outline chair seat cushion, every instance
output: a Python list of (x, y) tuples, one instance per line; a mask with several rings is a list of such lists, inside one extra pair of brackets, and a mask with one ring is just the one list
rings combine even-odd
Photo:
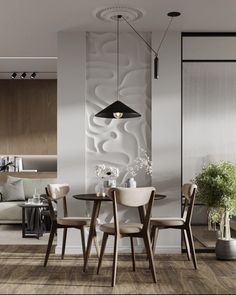
[(90, 224), (91, 218), (87, 217), (65, 217), (63, 218), (58, 218), (57, 221), (58, 224), (68, 226), (83, 226), (81, 225), (89, 226)]
[[(119, 226), (120, 234), (126, 234), (139, 233), (142, 229), (142, 224), (138, 223), (119, 223)], [(100, 229), (104, 232), (110, 234), (114, 234), (115, 232), (114, 223), (107, 223), (109, 224), (104, 224), (100, 226)]]
[(186, 221), (182, 218), (175, 218), (167, 217), (165, 218), (151, 218), (151, 224), (155, 225), (156, 226), (164, 227), (173, 226), (180, 226), (184, 224), (185, 222)]

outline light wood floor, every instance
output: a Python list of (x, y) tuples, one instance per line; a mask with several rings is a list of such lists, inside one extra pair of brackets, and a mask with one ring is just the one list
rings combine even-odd
[(111, 256), (105, 256), (100, 275), (96, 275), (97, 259), (93, 256), (89, 262), (89, 266), (87, 274), (82, 272), (82, 256), (66, 256), (62, 262), (58, 256), (52, 254), (46, 268), (43, 267), (44, 254), (46, 250), (46, 246), (33, 245), (27, 246), (12, 246), (0, 245), (0, 294), (19, 294), (120, 294), (230, 294), (236, 294), (236, 261), (217, 261), (214, 254), (197, 254), (199, 270), (195, 271), (191, 263), (187, 260), (185, 255), (157, 255), (155, 259), (156, 264), (158, 283), (154, 284), (144, 255), (137, 256), (137, 268), (136, 272), (132, 272), (132, 264), (130, 255), (123, 255), (119, 256), (118, 270), (117, 275), (117, 284), (115, 288), (110, 287), (111, 279), (111, 269), (112, 261)]

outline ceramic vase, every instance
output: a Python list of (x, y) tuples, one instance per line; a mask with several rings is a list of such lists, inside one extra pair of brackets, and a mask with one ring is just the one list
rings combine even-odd
[(132, 176), (130, 179), (129, 177), (126, 181), (126, 187), (129, 188), (135, 188), (136, 186), (136, 182), (134, 178)]

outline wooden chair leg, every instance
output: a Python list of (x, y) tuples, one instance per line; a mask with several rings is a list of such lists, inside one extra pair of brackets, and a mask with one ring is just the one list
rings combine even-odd
[(83, 225), (80, 229), (81, 233), (81, 240), (82, 246), (83, 256), (84, 261), (85, 259), (86, 250), (85, 241), (84, 227)]
[(153, 225), (151, 225), (150, 228), (150, 235), (151, 243), (153, 244), (155, 230), (155, 226)]
[(98, 243), (96, 231), (95, 234), (93, 238), (94, 245), (96, 250), (97, 255), (98, 259), (100, 255), (100, 248)]
[(153, 279), (155, 283), (157, 283), (157, 279), (155, 269), (154, 259), (152, 250), (151, 246), (151, 242), (149, 234), (149, 232), (146, 233), (145, 232), (143, 238), (147, 254), (149, 259), (149, 263), (152, 274)]
[(97, 274), (99, 274), (100, 269), (102, 262), (103, 257), (105, 250), (107, 240), (108, 236), (108, 234), (106, 233), (104, 233), (103, 236), (101, 248), (99, 259), (97, 270)]
[(197, 269), (197, 263), (195, 251), (193, 239), (192, 232), (190, 227), (187, 227), (186, 229), (188, 240), (190, 247), (191, 255), (193, 263), (195, 269)]
[(189, 261), (191, 260), (191, 256), (189, 244), (186, 230), (184, 229), (182, 229), (182, 235), (186, 246), (187, 256)]
[(133, 238), (131, 237), (130, 236), (131, 247), (132, 259), (133, 269), (134, 273), (136, 271), (135, 262), (135, 255), (133, 242)]
[(155, 226), (153, 226), (153, 231), (152, 246), (153, 255), (155, 258), (155, 253), (157, 242), (159, 232), (159, 228)]
[(46, 267), (48, 260), (52, 245), (54, 237), (54, 235), (56, 231), (56, 226), (54, 226), (52, 225), (49, 238), (47, 249), (44, 262), (44, 267)]
[(117, 265), (118, 255), (118, 242), (119, 238), (118, 236), (114, 236), (114, 247), (113, 260), (113, 264), (112, 279), (112, 287), (114, 287), (116, 282)]
[(63, 239), (62, 248), (61, 259), (64, 259), (65, 249), (66, 244), (67, 232), (67, 228), (64, 228), (63, 231)]
[[(151, 236), (150, 236), (152, 248), (153, 254), (154, 259), (155, 257), (155, 252), (158, 236), (159, 232), (159, 228), (153, 225), (151, 229)], [(147, 254), (146, 260), (150, 259), (149, 258)], [(151, 267), (149, 264), (149, 268)]]

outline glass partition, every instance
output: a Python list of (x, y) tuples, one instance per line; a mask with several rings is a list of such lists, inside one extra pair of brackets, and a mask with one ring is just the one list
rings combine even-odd
[[(183, 62), (183, 83), (182, 118), (183, 122), (182, 137), (182, 171), (183, 183), (188, 182), (196, 176), (201, 170), (204, 164), (226, 160), (231, 161), (236, 163), (236, 138), (235, 134), (236, 126), (236, 62)], [(196, 249), (214, 249), (216, 238), (216, 231), (209, 231), (207, 225), (207, 209), (197, 201), (195, 206), (192, 223)], [(235, 236), (236, 230), (233, 220), (231, 226), (233, 238)]]

